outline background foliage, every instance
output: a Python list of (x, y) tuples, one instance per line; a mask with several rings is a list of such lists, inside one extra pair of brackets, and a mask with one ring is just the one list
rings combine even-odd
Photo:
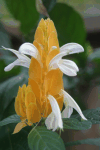
[[(92, 124), (100, 124), (100, 108), (88, 110), (85, 110), (86, 108), (84, 104), (80, 99), (85, 92), (90, 86), (94, 79), (96, 81), (95, 85), (100, 84), (100, 69), (98, 69), (100, 62), (100, 51), (99, 47), (95, 52), (92, 52), (92, 48), (88, 41), (86, 41), (87, 34), (85, 28), (83, 19), (79, 13), (72, 7), (67, 4), (60, 3), (56, 3), (56, 0), (43, 0), (43, 5), (46, 9), (50, 17), (53, 21), (56, 27), (58, 33), (58, 37), (60, 46), (66, 43), (75, 42), (81, 44), (84, 48), (84, 53), (80, 54), (75, 54), (71, 56), (67, 56), (67, 59), (71, 59), (76, 62), (80, 69), (77, 77), (72, 78), (64, 76), (64, 86), (66, 90), (68, 90), (78, 103), (82, 109), (84, 114), (89, 121), (82, 121), (78, 115), (74, 115), (69, 119), (63, 119), (64, 125), (64, 130), (70, 129), (77, 130), (86, 130), (91, 128)], [(38, 127), (34, 129), (31, 127), (26, 127), (19, 132), (18, 134), (12, 135), (16, 123), (20, 121), (20, 118), (15, 114), (14, 105), (14, 99), (17, 94), (18, 87), (26, 83), (27, 85), (28, 74), (28, 70), (24, 68), (20, 67), (16, 67), (9, 72), (4, 72), (4, 67), (15, 60), (17, 58), (9, 52), (0, 49), (0, 121), (1, 119), (0, 126), (0, 150), (30, 150), (28, 149), (35, 150), (42, 150), (46, 149), (47, 150), (61, 150), (65, 150), (65, 147), (73, 145), (86, 144), (95, 145), (100, 146), (100, 138), (94, 139), (87, 139), (64, 143), (58, 133), (47, 130), (45, 127)], [(35, 0), (23, 1), (24, 0), (17, 1), (19, 0), (4, 0), (3, 2), (8, 10), (10, 14), (13, 18), (19, 22), (20, 26), (20, 38), (17, 37), (13, 37), (7, 33), (1, 20), (0, 25), (0, 46), (10, 47), (15, 48), (19, 46), (12, 43), (12, 38), (14, 38), (22, 43), (26, 41), (31, 43), (34, 39), (34, 33), (38, 23), (42, 17), (47, 18), (36, 10)]]

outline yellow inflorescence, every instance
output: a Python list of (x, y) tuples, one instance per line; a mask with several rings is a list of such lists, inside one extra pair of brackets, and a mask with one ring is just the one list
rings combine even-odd
[[(49, 64), (53, 57), (55, 57), (59, 52), (59, 45), (57, 37), (57, 33), (53, 22), (49, 19), (46, 20), (42, 19), (41, 20), (36, 31), (33, 44), (34, 44), (37, 49), (39, 53), (37, 56), (38, 59), (36, 59), (32, 57), (31, 59), (31, 63), (29, 69), (29, 79), (27, 88), (26, 85), (23, 85), (22, 88), (20, 86), (19, 89), (18, 94), (15, 101), (15, 108), (16, 112), (21, 118), (22, 122), (26, 120), (26, 124), (31, 125), (34, 123), (39, 122), (39, 121), (41, 118), (42, 117), (47, 117), (51, 112), (52, 111), (50, 103), (47, 97), (49, 96), (47, 95), (52, 95), (57, 101), (59, 105), (60, 109), (62, 109), (63, 105), (63, 96), (60, 92), (62, 88), (63, 90), (63, 82), (62, 78), (63, 74), (59, 69), (49, 70)], [(20, 124), (23, 126), (25, 126), (25, 124)]]

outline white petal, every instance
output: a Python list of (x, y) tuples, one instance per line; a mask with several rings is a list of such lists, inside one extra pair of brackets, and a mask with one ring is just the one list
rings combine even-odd
[(66, 51), (68, 56), (68, 54), (81, 53), (79, 52), (84, 52), (84, 48), (79, 44), (75, 43), (70, 43), (63, 45), (60, 49), (60, 51), (61, 53)]
[(22, 54), (18, 51), (8, 48), (6, 48), (2, 46), (5, 50), (8, 50), (12, 52), (20, 59), (30, 61), (30, 58), (29, 58), (23, 54)]
[(4, 71), (10, 71), (13, 67), (17, 65), (22, 66), (29, 68), (30, 64), (30, 63), (24, 60), (19, 59), (15, 60), (15, 61), (4, 68)]
[(70, 106), (66, 106), (66, 107), (62, 112), (62, 118), (70, 118), (70, 117), (73, 112), (73, 108)]
[(26, 43), (22, 44), (19, 48), (19, 52), (25, 54), (32, 56), (32, 57), (37, 58), (39, 54), (39, 53), (37, 49), (33, 44), (29, 43)]
[(61, 59), (62, 57), (66, 55), (66, 52), (63, 52), (58, 54), (50, 61), (49, 65), (49, 69), (54, 69), (58, 68), (58, 63)]
[(57, 119), (56, 121), (55, 116), (53, 112), (51, 112), (51, 114), (46, 118), (45, 123), (47, 127), (47, 129), (50, 129), (48, 130), (52, 129), (56, 129), (57, 127)]
[(52, 46), (52, 50), (57, 49), (57, 47), (56, 46)]
[(79, 71), (79, 70), (77, 66), (73, 61), (63, 59), (59, 61), (58, 64), (59, 69), (65, 74), (69, 76), (76, 76), (77, 75), (77, 71)]
[(77, 71), (78, 73), (79, 69), (75, 62), (74, 62), (70, 60), (62, 59), (63, 66), (64, 65), (68, 67)]
[(59, 69), (65, 74), (69, 76), (76, 76), (77, 74), (75, 70), (74, 72), (74, 70), (62, 65), (59, 65)]
[(52, 109), (53, 115), (54, 113), (55, 119), (57, 121), (55, 121), (57, 125), (54, 126), (56, 127), (53, 127), (53, 131), (55, 131), (58, 127), (62, 129), (63, 129), (63, 123), (61, 117), (60, 109), (58, 104), (56, 100), (53, 96), (49, 95), (48, 98), (50, 102)]
[(70, 106), (74, 108), (80, 115), (83, 120), (87, 120), (83, 114), (77, 103), (75, 101), (66, 91), (62, 90), (62, 91), (64, 95), (64, 103), (66, 106)]

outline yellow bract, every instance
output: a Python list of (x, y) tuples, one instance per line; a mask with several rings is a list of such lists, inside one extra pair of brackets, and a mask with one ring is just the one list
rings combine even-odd
[(60, 110), (62, 110), (63, 104), (63, 95), (60, 95), (61, 88), (62, 90), (63, 88), (63, 82), (62, 78), (63, 74), (59, 69), (56, 69), (49, 71), (49, 64), (52, 59), (58, 54), (59, 54), (59, 45), (58, 41), (57, 34), (53, 21), (52, 21), (49, 19), (46, 20), (42, 19), (41, 20), (38, 26), (34, 37), (34, 41), (33, 43), (34, 45), (37, 49), (40, 55), (41, 62), (36, 59), (32, 57), (29, 69), (29, 79), (27, 88), (26, 85), (23, 85), (22, 88), (20, 86), (19, 89), (18, 94), (15, 101), (15, 108), (16, 112), (21, 118), (22, 122), (18, 124), (17, 125), (14, 132), (15, 133), (19, 132), (26, 124), (31, 125), (34, 123), (39, 122), (39, 120), (43, 117), (47, 117), (52, 111), (50, 103), (47, 97), (49, 96), (47, 95), (51, 95), (56, 98), (57, 101), (60, 108)]

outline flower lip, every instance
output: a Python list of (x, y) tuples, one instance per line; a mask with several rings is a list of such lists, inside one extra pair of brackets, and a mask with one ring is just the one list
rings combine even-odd
[(34, 57), (37, 58), (38, 53), (39, 53), (37, 49), (33, 44), (29, 43), (25, 43), (23, 44), (19, 47), (19, 51), (20, 53), (29, 55)]
[(77, 53), (84, 52), (84, 49), (80, 44), (76, 43), (69, 43), (67, 44), (66, 44), (61, 47), (60, 46), (60, 51), (61, 53), (65, 51), (69, 53), (66, 55), (71, 54)]
[(72, 61), (67, 59), (66, 61), (66, 59), (62, 59), (61, 61), (61, 65), (62, 64), (66, 66), (71, 68), (72, 69), (73, 69), (78, 72), (79, 70), (78, 66), (75, 64), (76, 63)]
[(66, 107), (63, 111), (61, 115), (62, 115), (62, 118), (70, 118), (70, 117), (73, 112), (73, 108), (71, 106), (67, 106), (66, 104)]
[(50, 113), (52, 114), (48, 114), (50, 115), (46, 118), (45, 123), (47, 127), (47, 129), (50, 129), (48, 130), (52, 129), (57, 128), (57, 123), (56, 125), (55, 117), (53, 112)]
[(69, 76), (76, 76), (78, 71), (79, 71), (79, 69), (75, 63), (73, 61), (69, 60), (61, 59), (58, 64), (59, 69), (65, 74)]
[[(48, 98), (50, 102), (52, 108), (52, 112), (54, 115), (55, 116), (53, 120), (52, 119), (52, 123), (54, 120), (54, 124), (53, 131), (54, 131), (59, 127), (61, 129), (63, 129), (63, 123), (61, 117), (60, 109), (58, 104), (56, 100), (52, 95), (48, 95)], [(47, 118), (48, 121), (48, 117), (50, 117), (49, 115)]]
[(14, 66), (19, 66), (17, 65), (22, 66), (29, 68), (30, 62), (24, 60), (18, 59), (16, 60), (15, 61), (4, 68), (4, 72), (5, 70), (6, 72), (11, 70)]
[(30, 58), (29, 58), (23, 54), (22, 54), (18, 51), (13, 49), (7, 48), (6, 49), (3, 45), (2, 47), (3, 49), (8, 50), (14, 53), (19, 59), (26, 60), (30, 60)]
[[(64, 101), (65, 107), (70, 106), (71, 107), (75, 109), (80, 115), (83, 120), (87, 120), (83, 114), (80, 108), (73, 98), (65, 91), (63, 90), (61, 90), (64, 95)], [(66, 109), (67, 108), (65, 108), (65, 109)], [(65, 110), (65, 112), (66, 112), (66, 111)]]
[(58, 54), (50, 61), (49, 66), (52, 66), (54, 64), (60, 62), (58, 61), (62, 59), (61, 58), (67, 54), (67, 52), (62, 52)]
[(4, 71), (10, 71), (13, 67), (17, 65), (22, 66), (29, 68), (30, 63), (31, 59), (26, 56), (23, 54), (22, 54), (18, 51), (12, 49), (6, 48), (2, 46), (5, 50), (8, 50), (14, 53), (18, 58), (16, 61), (15, 59), (15, 61), (4, 68)]

